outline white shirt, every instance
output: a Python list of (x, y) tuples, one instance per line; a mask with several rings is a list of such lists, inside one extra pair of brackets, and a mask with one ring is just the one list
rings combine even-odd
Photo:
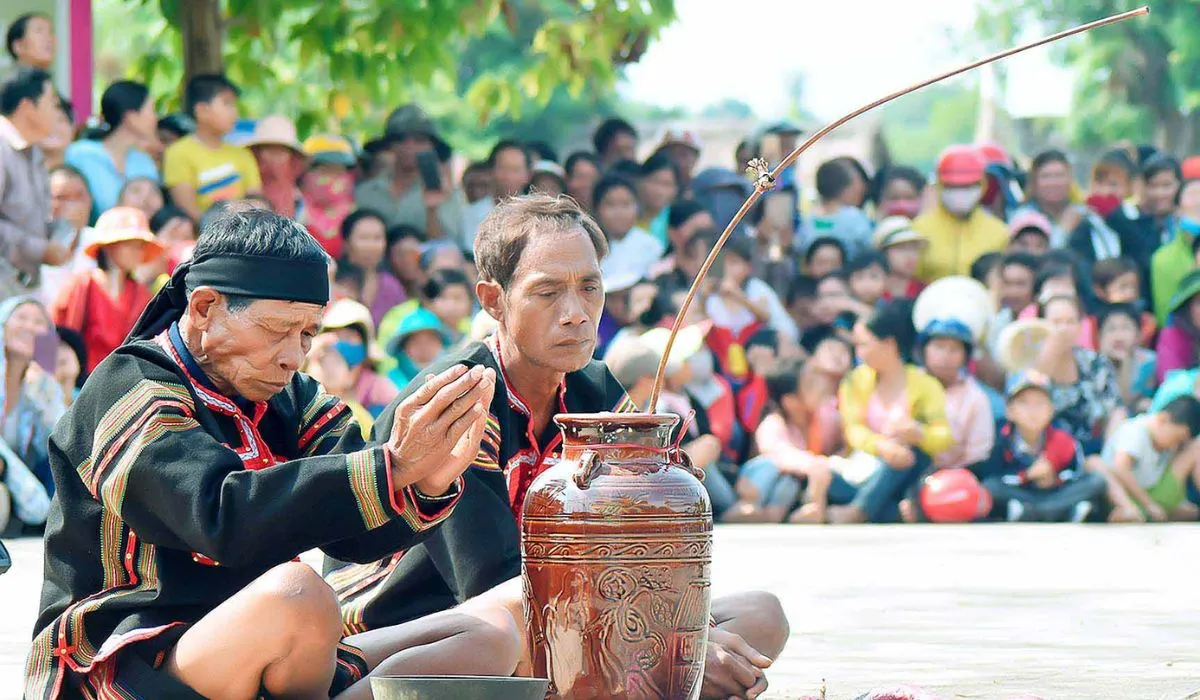
[(601, 262), (601, 270), (604, 278), (609, 279), (634, 274), (640, 279), (648, 277), (649, 269), (661, 259), (665, 252), (663, 244), (647, 231), (635, 226), (621, 240), (609, 239), (609, 253)]

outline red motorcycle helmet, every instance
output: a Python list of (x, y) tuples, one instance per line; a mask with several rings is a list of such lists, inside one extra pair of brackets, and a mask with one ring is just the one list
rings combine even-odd
[(968, 145), (951, 145), (944, 150), (939, 157), (936, 170), (937, 179), (943, 186), (952, 187), (967, 187), (981, 183), (984, 178), (986, 164), (983, 157), (977, 149)]
[(993, 505), (991, 494), (983, 487), (973, 473), (964, 468), (938, 470), (925, 478), (919, 494), (922, 510), (930, 521), (937, 523), (961, 523), (970, 522), (988, 515)]

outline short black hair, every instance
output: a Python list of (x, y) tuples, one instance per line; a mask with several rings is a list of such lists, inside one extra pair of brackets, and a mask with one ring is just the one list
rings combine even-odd
[(120, 126), (126, 113), (140, 111), (145, 104), (150, 94), (146, 85), (134, 81), (122, 80), (113, 83), (104, 92), (101, 99), (101, 110), (102, 118), (111, 129), (115, 129)]
[(455, 286), (461, 286), (467, 289), (469, 297), (473, 294), (471, 282), (465, 273), (456, 269), (438, 269), (431, 272), (428, 279), (422, 287), (422, 295), (427, 300), (435, 299), (442, 295), (448, 288)]
[(829, 201), (833, 200), (840, 196), (853, 185), (853, 173), (850, 166), (844, 162), (836, 159), (821, 163), (816, 172), (816, 188), (819, 196), (822, 200)]
[(752, 239), (747, 236), (734, 234), (726, 242), (720, 254), (723, 257), (731, 255), (739, 258), (749, 263), (754, 264), (755, 245)]
[(1059, 163), (1065, 165), (1069, 168), (1072, 166), (1070, 160), (1066, 153), (1057, 149), (1048, 149), (1037, 154), (1033, 159), (1030, 168), (1031, 172), (1035, 172), (1052, 163)]
[(489, 154), (487, 161), (488, 166), (494, 168), (499, 154), (507, 150), (515, 150), (520, 152), (524, 157), (527, 169), (532, 169), (533, 163), (530, 153), (526, 146), (516, 139), (501, 139), (494, 145)]
[(47, 14), (40, 12), (29, 12), (20, 15), (14, 19), (7, 29), (6, 36), (6, 49), (12, 59), (16, 60), (17, 56), (15, 52), (15, 43), (24, 39), (28, 31), (29, 24), (35, 19), (43, 19), (49, 22), (52, 20)]
[(883, 303), (865, 322), (866, 327), (873, 335), (881, 340), (891, 339), (895, 341), (900, 356), (905, 362), (909, 361), (916, 342), (917, 334), (912, 317), (913, 301), (906, 299), (895, 299)]
[(693, 199), (683, 199), (675, 202), (671, 205), (668, 211), (668, 228), (677, 228), (685, 223), (694, 216), (708, 211), (704, 205)]
[(665, 151), (658, 151), (647, 158), (640, 166), (640, 176), (646, 177), (659, 171), (665, 170), (671, 172), (677, 184), (681, 179), (680, 172), (674, 160), (673, 161)]
[(419, 242), (425, 242), (426, 238), (425, 234), (419, 229), (411, 225), (405, 224), (399, 224), (387, 229), (386, 234), (387, 245), (389, 249), (393, 246), (406, 239), (411, 238)]
[(1168, 155), (1157, 154), (1146, 160), (1142, 166), (1141, 173), (1143, 181), (1147, 182), (1154, 177), (1164, 172), (1169, 172), (1173, 174), (1176, 180), (1182, 182), (1182, 170), (1178, 160)]
[(606, 174), (597, 182), (593, 190), (593, 197), (592, 202), (594, 208), (598, 209), (603, 198), (611, 191), (617, 189), (624, 188), (630, 191), (636, 200), (637, 196), (637, 188), (635, 182), (629, 178), (618, 174)]
[(1174, 424), (1186, 427), (1190, 436), (1194, 438), (1200, 435), (1200, 400), (1190, 395), (1183, 395), (1170, 400), (1160, 411)]
[(173, 220), (178, 219), (185, 219), (196, 226), (195, 220), (184, 210), (174, 205), (167, 204), (154, 214), (149, 221), (150, 229), (157, 234), (162, 229)]
[(790, 285), (789, 283), (786, 299), (786, 304), (790, 307), (797, 301), (801, 299), (810, 299), (816, 297), (817, 284), (817, 280), (809, 275), (798, 274), (792, 278)]
[(1076, 295), (1080, 295), (1079, 284), (1079, 276), (1075, 268), (1071, 265), (1054, 262), (1048, 264), (1044, 263), (1040, 265), (1035, 277), (1034, 288), (1034, 298), (1037, 299), (1042, 293), (1044, 287), (1051, 280), (1063, 277), (1068, 277), (1072, 279)]
[(72, 329), (61, 326), (56, 326), (55, 330), (59, 340), (70, 348), (77, 358), (80, 368), (80, 372), (75, 383), (75, 388), (82, 388), (83, 385), (88, 375), (87, 370), (88, 365), (87, 360), (88, 355), (86, 345), (80, 333)]
[(51, 83), (52, 78), (46, 71), (35, 68), (20, 68), (0, 83), (0, 116), (8, 117), (13, 115), (23, 101), (28, 100), (34, 104), (42, 97), (45, 92), (46, 85)]
[(612, 117), (602, 122), (597, 128), (593, 136), (593, 143), (596, 153), (602, 156), (620, 134), (627, 134), (637, 139), (639, 134), (630, 123), (620, 118)]
[(360, 208), (352, 212), (343, 219), (340, 229), (340, 235), (344, 241), (349, 239), (356, 225), (360, 222), (367, 219), (376, 219), (386, 225), (386, 221), (381, 213), (375, 210), (367, 208)]
[(1141, 267), (1134, 259), (1122, 257), (1117, 257), (1098, 261), (1093, 265), (1091, 274), (1093, 286), (1103, 289), (1119, 278), (1130, 273), (1137, 274), (1140, 282), (1141, 276)]
[(1097, 332), (1101, 331), (1108, 319), (1119, 316), (1127, 316), (1140, 330), (1141, 318), (1141, 313), (1139, 309), (1135, 304), (1127, 303), (1120, 303), (1103, 305), (1097, 314), (1096, 324)]
[(642, 169), (640, 164), (635, 161), (627, 159), (623, 159), (612, 163), (604, 173), (605, 176), (617, 176), (624, 177), (636, 183), (642, 176)]
[(357, 289), (361, 290), (366, 281), (366, 274), (364, 269), (347, 261), (342, 261), (338, 263), (334, 278), (334, 282), (338, 284), (344, 284), (348, 283), (354, 285)]
[(886, 186), (894, 181), (903, 181), (909, 183), (919, 194), (927, 183), (927, 177), (914, 167), (903, 165), (890, 165), (878, 172), (876, 178), (879, 184), (877, 189), (876, 196), (881, 195)]
[(970, 266), (970, 274), (973, 279), (985, 285), (987, 284), (987, 278), (991, 271), (999, 265), (1005, 254), (998, 252), (990, 252), (979, 256)]
[(814, 239), (808, 246), (804, 255), (804, 260), (806, 265), (811, 264), (813, 258), (817, 250), (827, 246), (837, 248), (840, 254), (844, 266), (848, 255), (846, 246), (840, 239), (830, 236), (821, 236)]
[(548, 143), (540, 140), (527, 142), (525, 148), (535, 160), (544, 160), (557, 163), (559, 159), (557, 151)]
[(1017, 266), (1025, 268), (1033, 275), (1036, 275), (1039, 267), (1039, 262), (1037, 256), (1024, 251), (1014, 251), (1003, 256), (998, 265), (1001, 270), (1010, 266)]
[(474, 242), (474, 256), (480, 279), (496, 283), (507, 292), (531, 236), (537, 231), (559, 233), (580, 229), (588, 236), (595, 250), (597, 259), (603, 259), (608, 253), (607, 240), (599, 226), (572, 197), (532, 194), (509, 198), (496, 205), (481, 224)]
[(227, 91), (232, 92), (236, 97), (241, 95), (240, 88), (223, 74), (201, 74), (192, 77), (187, 83), (184, 96), (185, 110), (190, 117), (195, 118), (195, 110), (198, 105), (210, 103), (220, 94)]
[(599, 169), (599, 162), (596, 154), (586, 151), (577, 151), (570, 154), (567, 158), (564, 164), (564, 169), (567, 175), (570, 176), (578, 164), (582, 162), (588, 163)]
[(845, 268), (847, 273), (851, 275), (864, 271), (872, 267), (878, 266), (883, 270), (886, 275), (890, 270), (886, 258), (883, 254), (877, 251), (865, 251), (853, 257), (847, 264)]
[(800, 377), (804, 369), (804, 362), (800, 358), (790, 357), (788, 358), (780, 359), (764, 378), (769, 398), (776, 406), (780, 406), (784, 397), (798, 393)]

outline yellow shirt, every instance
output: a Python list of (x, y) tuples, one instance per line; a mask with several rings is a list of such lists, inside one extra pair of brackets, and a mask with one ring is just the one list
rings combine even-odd
[(215, 202), (243, 198), (248, 192), (261, 190), (261, 181), (256, 161), (249, 149), (224, 143), (216, 149), (208, 147), (193, 136), (186, 136), (166, 149), (163, 162), (164, 184), (169, 188), (184, 185), (195, 187), (198, 207), (201, 213)]
[(939, 204), (932, 207), (912, 221), (912, 229), (924, 235), (930, 244), (924, 248), (917, 270), (917, 277), (921, 282), (929, 283), (941, 278), (954, 275), (969, 276), (971, 264), (985, 253), (1005, 251), (1009, 241), (1009, 233), (1005, 224), (978, 206), (967, 219), (961, 219), (952, 215)]

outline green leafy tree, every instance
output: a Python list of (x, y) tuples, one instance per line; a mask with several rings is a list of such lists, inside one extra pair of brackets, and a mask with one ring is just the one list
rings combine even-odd
[(930, 171), (944, 146), (955, 143), (969, 143), (973, 141), (980, 100), (978, 90), (969, 83), (964, 85), (960, 82), (934, 85), (900, 99), (881, 109), (881, 130), (885, 137), (890, 158), (894, 162), (913, 166)]
[[(1099, 146), (1121, 140), (1152, 142), (1174, 153), (1195, 152), (1200, 146), (1200, 20), (1200, 0), (1154, 0), (1150, 16), (1099, 29), (1054, 47), (1055, 60), (1072, 69), (1077, 79), (1069, 125), (1073, 141), (1080, 146)], [(980, 5), (975, 34), (994, 47), (1010, 45), (1026, 31), (1038, 30), (1055, 31), (1130, 9), (1129, 3), (1116, 0), (984, 0)]]
[[(452, 130), (475, 134), (518, 121), (536, 111), (567, 105), (581, 109), (605, 106), (621, 67), (639, 59), (649, 44), (675, 16), (672, 0), (340, 0), (97, 0), (101, 73), (131, 75), (150, 82), (164, 109), (178, 106), (178, 88), (188, 75), (222, 70), (243, 87), (247, 113), (283, 112), (295, 118), (302, 133), (327, 128), (366, 136), (374, 133), (391, 107), (417, 99), (437, 117), (451, 116)], [(134, 63), (122, 66), (112, 55), (138, 56)], [(129, 32), (132, 25), (146, 28), (146, 32)]]

